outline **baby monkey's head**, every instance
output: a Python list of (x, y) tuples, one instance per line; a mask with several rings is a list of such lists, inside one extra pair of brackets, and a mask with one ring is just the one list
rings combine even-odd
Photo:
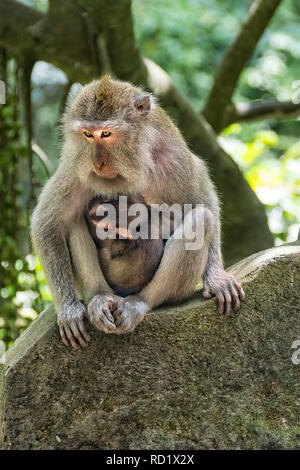
[(88, 211), (88, 222), (95, 242), (98, 238), (101, 244), (101, 238), (105, 237), (115, 239), (133, 240), (141, 236), (148, 237), (149, 231), (150, 216), (148, 206), (142, 201), (138, 201), (134, 199), (130, 199), (125, 196), (121, 196), (120, 198), (112, 200), (104, 200), (98, 197), (93, 199), (89, 204)]

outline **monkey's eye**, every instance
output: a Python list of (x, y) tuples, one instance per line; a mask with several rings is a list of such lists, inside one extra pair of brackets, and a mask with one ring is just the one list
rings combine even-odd
[(84, 130), (86, 131), (83, 131), (84, 134), (87, 138), (92, 139), (94, 138), (93, 134), (88, 131)]
[(107, 131), (102, 131), (101, 136), (101, 138), (105, 138), (110, 136), (111, 134), (111, 132)]

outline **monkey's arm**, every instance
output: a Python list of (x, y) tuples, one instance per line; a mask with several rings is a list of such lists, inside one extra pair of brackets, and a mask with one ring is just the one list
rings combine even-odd
[(58, 321), (62, 339), (66, 346), (70, 344), (74, 347), (85, 346), (89, 338), (84, 327), (85, 307), (79, 300), (75, 289), (67, 241), (67, 226), (76, 222), (75, 214), (80, 208), (79, 199), (74, 199), (73, 190), (65, 184), (65, 179), (59, 170), (48, 182), (42, 192), (37, 206), (32, 217), (31, 232), (34, 246), (41, 260), (46, 277), (52, 291), (56, 309), (58, 313)]
[(108, 284), (101, 269), (99, 262), (97, 248), (88, 229), (86, 221), (83, 216), (73, 227), (68, 236), (68, 244), (75, 281), (76, 286), (79, 293), (85, 304), (87, 304), (93, 297), (95, 295), (100, 293), (105, 294), (112, 294), (113, 291)]
[(88, 229), (85, 219), (82, 217), (73, 228), (69, 234), (68, 241), (74, 275), (77, 288), (86, 304), (88, 304), (87, 311), (87, 316), (91, 324), (101, 331), (106, 333), (110, 333), (114, 331), (116, 327), (110, 311), (112, 304), (120, 300), (119, 297), (114, 295), (112, 290), (106, 280), (100, 266), (97, 249)]

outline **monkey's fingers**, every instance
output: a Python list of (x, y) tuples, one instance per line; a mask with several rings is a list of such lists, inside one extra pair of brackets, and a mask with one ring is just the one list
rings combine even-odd
[(105, 332), (108, 333), (114, 332), (114, 331), (116, 328), (113, 315), (111, 313), (110, 309), (107, 307), (103, 307), (102, 312), (103, 310), (103, 316), (102, 314), (101, 319), (103, 323), (105, 328)]
[[(109, 333), (114, 332), (115, 328), (116, 330), (116, 324), (115, 326), (114, 322), (110, 321), (107, 316), (103, 311), (99, 314), (94, 316), (91, 320), (92, 324), (99, 330), (104, 332), (108, 334)], [(108, 309), (107, 308), (107, 313), (108, 311), (110, 316), (111, 315)]]
[(134, 330), (133, 313), (125, 305), (125, 307), (115, 319), (115, 323), (117, 328), (116, 333), (119, 334), (124, 334)]
[(125, 334), (130, 333), (134, 331), (135, 327), (134, 323), (129, 319), (126, 319), (121, 322), (120, 323), (117, 327), (116, 333), (119, 334)]
[(114, 331), (116, 328), (116, 326), (110, 322), (106, 322), (98, 318), (94, 325), (98, 330), (103, 332), (107, 334), (114, 332)]
[(232, 285), (231, 288), (231, 295), (233, 300), (234, 310), (237, 311), (239, 310), (241, 305), (239, 295), (235, 286), (236, 285)]
[(79, 327), (79, 321), (78, 323), (72, 322), (70, 326), (71, 332), (72, 330), (73, 335), (76, 339), (82, 348), (87, 346), (87, 342), (83, 337), (81, 334)]
[(135, 308), (133, 311), (130, 305), (124, 307), (124, 309), (120, 316), (117, 318), (115, 322), (117, 327), (116, 333), (119, 334), (125, 334), (133, 332), (138, 324), (142, 321), (144, 317), (144, 313), (137, 310)]
[(115, 319), (121, 314), (124, 308), (125, 303), (125, 299), (124, 298), (120, 298), (116, 303), (115, 309), (113, 313), (114, 313), (114, 315)]
[(226, 288), (223, 289), (223, 291), (226, 303), (225, 315), (227, 316), (230, 315), (232, 308), (233, 307), (235, 311), (239, 310), (241, 306), (241, 300), (242, 302), (245, 298), (245, 294), (242, 288), (236, 281), (232, 280), (232, 281), (228, 283)]
[(60, 335), (62, 340), (65, 345), (65, 346), (70, 347), (70, 344), (67, 338), (63, 327), (61, 326), (59, 326)]
[(243, 289), (241, 285), (236, 282), (235, 283), (235, 287), (238, 293), (240, 300), (243, 301), (245, 300), (245, 294)]
[(225, 303), (225, 299), (222, 290), (218, 290), (215, 295), (216, 295), (218, 302), (218, 311), (220, 314), (224, 313)]
[(223, 292), (225, 293), (223, 294), (226, 302), (225, 313), (224, 311), (225, 316), (229, 316), (231, 312), (232, 308), (232, 298), (231, 293), (228, 288), (227, 290), (226, 287)]
[(78, 324), (78, 327), (82, 336), (86, 342), (89, 342), (91, 338), (90, 337), (88, 333), (86, 331), (84, 326), (84, 322), (82, 321), (81, 320)]
[(129, 320), (119, 317), (116, 325), (118, 333), (122, 332), (123, 334), (123, 330), (129, 326)]
[(72, 332), (69, 326), (65, 324), (64, 329), (66, 336), (70, 343), (73, 348), (78, 349), (79, 349), (79, 345), (77, 344)]
[(109, 322), (111, 322), (114, 326), (114, 318), (112, 314), (111, 313), (111, 308), (109, 305), (109, 308), (105, 307), (102, 308), (104, 309), (102, 309), (105, 314), (105, 315)]
[(114, 318), (109, 308), (112, 307), (112, 303), (114, 300), (111, 296), (107, 296), (103, 297), (97, 294), (91, 301), (88, 306), (87, 312), (88, 318), (91, 324), (97, 329), (106, 333), (114, 332), (116, 328), (114, 321)]
[[(128, 313), (126, 308), (123, 308), (123, 309), (117, 312), (117, 316), (115, 318), (115, 324), (117, 328), (119, 328), (123, 326), (125, 322), (127, 322), (129, 314)], [(115, 313), (116, 315), (116, 312)]]
[(203, 290), (203, 297), (207, 298), (211, 298), (213, 294), (209, 291), (209, 288), (205, 288), (207, 289)]
[(212, 293), (210, 288), (205, 278), (203, 281), (203, 291), (202, 293), (203, 297), (207, 298), (211, 298), (213, 294)]

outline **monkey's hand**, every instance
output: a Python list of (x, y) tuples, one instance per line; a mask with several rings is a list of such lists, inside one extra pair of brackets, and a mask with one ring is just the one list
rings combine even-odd
[(116, 329), (114, 318), (112, 314), (115, 310), (120, 302), (124, 299), (116, 295), (101, 295), (97, 294), (90, 301), (88, 305), (87, 311), (87, 315), (90, 322), (95, 328), (106, 333), (114, 333)]
[(219, 305), (219, 313), (223, 313), (227, 316), (229, 315), (233, 307), (235, 311), (239, 310), (240, 306), (240, 302), (245, 300), (245, 295), (243, 290), (240, 284), (236, 282), (233, 276), (220, 267), (216, 267), (210, 275), (206, 273), (204, 277), (204, 283), (203, 296), (207, 298), (211, 298), (214, 294), (217, 297)]
[(90, 339), (89, 335), (86, 332), (84, 325), (84, 319), (86, 316), (86, 310), (83, 304), (79, 302), (75, 302), (62, 309), (58, 319), (58, 323), (61, 337), (63, 342), (66, 346), (71, 346), (77, 349), (81, 346), (85, 347)]
[(149, 308), (148, 304), (143, 301), (138, 295), (133, 295), (120, 300), (117, 305), (117, 307), (113, 314), (115, 321), (116, 329), (113, 333), (120, 334), (124, 334), (133, 332), (136, 327), (143, 319)]

